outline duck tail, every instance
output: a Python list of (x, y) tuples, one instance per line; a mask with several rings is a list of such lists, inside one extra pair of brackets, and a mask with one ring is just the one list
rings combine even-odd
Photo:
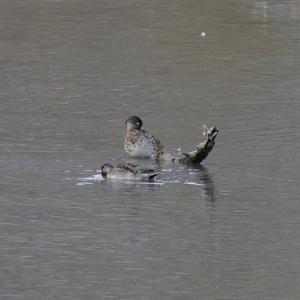
[(147, 179), (152, 180), (160, 173), (148, 173), (150, 174), (146, 174), (147, 178)]

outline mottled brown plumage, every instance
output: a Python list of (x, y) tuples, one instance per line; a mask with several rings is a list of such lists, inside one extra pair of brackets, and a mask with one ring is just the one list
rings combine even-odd
[(145, 130), (141, 129), (143, 123), (141, 119), (136, 116), (131, 116), (126, 122), (126, 134), (124, 144), (124, 150), (132, 157), (140, 158), (144, 158), (151, 157), (149, 158), (159, 159), (159, 157), (163, 155), (164, 151), (164, 147), (160, 140), (153, 136), (152, 134)]

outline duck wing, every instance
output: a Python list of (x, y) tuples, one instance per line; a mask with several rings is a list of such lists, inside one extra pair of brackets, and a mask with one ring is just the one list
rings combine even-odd
[(119, 164), (116, 168), (120, 171), (124, 171), (122, 172), (126, 171), (134, 173), (138, 172), (136, 170), (136, 169), (138, 166), (134, 164), (130, 163), (121, 163), (123, 164)]
[(164, 146), (159, 139), (154, 136), (149, 132), (145, 130), (142, 129), (141, 132), (144, 137), (147, 141), (155, 146), (157, 152), (159, 153), (163, 153), (164, 151)]
[(141, 174), (143, 178), (147, 180), (151, 180), (155, 178), (159, 173), (160, 172), (157, 172), (153, 169), (146, 168), (139, 170), (139, 174)]
[(139, 173), (144, 174), (148, 174), (155, 173), (154, 169), (143, 168), (143, 169), (138, 170)]
[(154, 171), (153, 169), (145, 168), (139, 168), (139, 166), (131, 163), (121, 163), (123, 164), (119, 164), (116, 168), (116, 171), (124, 175), (124, 174), (128, 173), (127, 174), (126, 176), (130, 176), (128, 177), (144, 180), (151, 180), (155, 178), (159, 173)]

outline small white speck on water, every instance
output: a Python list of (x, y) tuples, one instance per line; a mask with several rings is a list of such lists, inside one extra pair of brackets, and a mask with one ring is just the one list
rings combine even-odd
[(201, 37), (206, 37), (207, 33), (205, 32), (201, 32)]

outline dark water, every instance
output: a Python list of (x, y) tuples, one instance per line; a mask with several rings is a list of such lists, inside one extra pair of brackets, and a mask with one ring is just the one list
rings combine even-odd
[[(299, 1), (195, 1), (152, 1), (14, 0), (1, 0), (0, 5), (0, 48), (1, 54), (0, 91), (0, 142), (1, 160), (0, 229), (0, 299), (231, 299), (300, 299), (300, 228), (299, 177), (300, 11)], [(125, 119), (135, 113), (144, 119), (145, 127), (160, 138), (173, 154), (178, 147), (191, 151), (200, 138), (203, 124), (216, 125), (220, 130), (216, 146), (202, 167), (192, 169), (174, 165), (161, 166), (161, 176), (152, 184), (101, 181), (97, 175), (101, 163), (128, 160), (122, 149)], [(144, 165), (155, 165), (150, 160)]]

